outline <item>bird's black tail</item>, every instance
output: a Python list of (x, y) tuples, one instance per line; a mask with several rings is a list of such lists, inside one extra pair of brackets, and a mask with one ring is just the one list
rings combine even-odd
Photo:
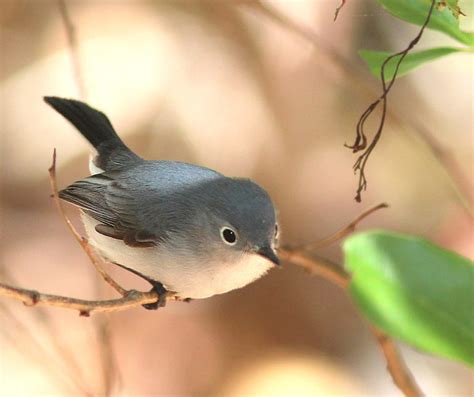
[(140, 158), (127, 147), (116, 133), (111, 123), (105, 114), (80, 101), (55, 97), (44, 97), (45, 102), (51, 106), (76, 127), (81, 133), (94, 147), (98, 151), (98, 156), (93, 160), (96, 166), (106, 171), (116, 170), (141, 160)]

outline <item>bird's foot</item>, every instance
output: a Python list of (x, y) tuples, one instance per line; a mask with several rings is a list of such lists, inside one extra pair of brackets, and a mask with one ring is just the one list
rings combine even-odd
[(168, 294), (168, 292), (163, 286), (160, 282), (157, 282), (152, 280), (148, 280), (152, 285), (152, 290), (151, 288), (150, 292), (154, 291), (155, 292), (159, 295), (159, 299), (155, 302), (141, 305), (146, 309), (149, 310), (156, 310), (161, 307), (165, 307)]

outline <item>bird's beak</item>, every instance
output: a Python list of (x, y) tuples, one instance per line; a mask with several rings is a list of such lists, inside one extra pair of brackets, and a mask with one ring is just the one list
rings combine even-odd
[(278, 266), (280, 265), (280, 261), (275, 251), (270, 247), (265, 246), (258, 249), (257, 252), (260, 255), (266, 258), (276, 265)]

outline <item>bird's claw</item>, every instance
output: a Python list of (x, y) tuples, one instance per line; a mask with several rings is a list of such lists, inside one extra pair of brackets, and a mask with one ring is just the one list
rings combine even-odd
[(161, 307), (165, 307), (168, 294), (168, 291), (164, 288), (162, 284), (158, 282), (153, 282), (149, 280), (153, 287), (150, 291), (151, 293), (152, 291), (157, 293), (159, 297), (157, 301), (152, 303), (144, 304), (142, 305), (145, 309), (150, 310), (156, 310), (160, 308)]

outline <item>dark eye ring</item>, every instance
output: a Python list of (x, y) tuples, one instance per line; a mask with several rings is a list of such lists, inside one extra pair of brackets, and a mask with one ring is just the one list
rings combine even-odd
[(228, 227), (222, 227), (220, 231), (221, 231), (221, 237), (226, 244), (231, 245), (235, 245), (237, 241), (237, 234), (235, 231)]

